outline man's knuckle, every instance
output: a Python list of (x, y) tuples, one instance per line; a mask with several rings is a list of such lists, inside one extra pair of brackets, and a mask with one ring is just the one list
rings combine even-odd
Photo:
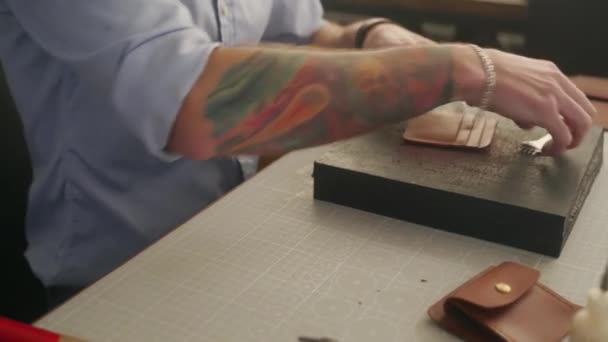
[(590, 129), (593, 124), (593, 120), (587, 115), (583, 115), (582, 118), (581, 123), (582, 121), (582, 127), (585, 131), (589, 129)]
[(557, 112), (557, 101), (555, 96), (552, 92), (548, 91), (543, 94), (537, 99), (537, 105), (542, 111), (538, 114), (548, 117), (552, 117), (556, 116)]

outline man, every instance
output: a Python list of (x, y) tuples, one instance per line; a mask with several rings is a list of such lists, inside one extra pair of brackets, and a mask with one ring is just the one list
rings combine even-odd
[[(578, 144), (589, 127), (595, 109), (552, 63), (461, 45), (436, 45), (391, 23), (362, 22), (345, 28), (322, 20), (322, 7), (317, 0), (130, 0), (0, 0), (0, 55), (23, 120), (35, 170), (30, 196), (27, 232), (29, 243), (27, 257), (38, 277), (56, 294), (86, 286), (200, 210), (243, 180), (240, 167), (234, 157), (242, 154), (267, 155), (339, 140), (418, 115), (450, 100), (464, 100), (475, 106), (491, 99), (490, 108), (526, 127), (543, 126), (553, 134), (555, 140), (548, 153), (559, 153)], [(264, 42), (317, 45), (322, 49), (265, 46)], [(373, 50), (354, 51), (356, 41)]]

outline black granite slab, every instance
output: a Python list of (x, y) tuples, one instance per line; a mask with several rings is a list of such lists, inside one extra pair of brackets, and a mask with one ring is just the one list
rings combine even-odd
[(538, 138), (545, 133), (540, 130), (522, 131), (509, 120), (500, 118), (493, 144), (483, 152), (418, 145), (402, 142), (402, 126), (388, 127), (370, 134), (335, 144), (331, 150), (314, 163), (314, 198), (391, 217), (511, 246), (555, 257), (559, 256), (602, 163), (603, 149), (603, 134), (601, 128), (593, 128), (580, 146), (559, 157), (531, 157), (520, 154), (520, 141)]

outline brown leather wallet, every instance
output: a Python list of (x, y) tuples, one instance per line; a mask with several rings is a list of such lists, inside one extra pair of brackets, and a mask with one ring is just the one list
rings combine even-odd
[(484, 114), (478, 115), (478, 110), (467, 106), (461, 103), (454, 103), (438, 108), (423, 115), (408, 120), (403, 135), (404, 141), (442, 146), (457, 147), (462, 147), (476, 149), (482, 149), (489, 146), (494, 135), (497, 123), (497, 119), (493, 116)]
[(538, 282), (540, 272), (527, 266), (511, 262), (505, 262), (499, 265), (490, 267), (465, 283), (430, 307), (427, 314), (444, 329), (466, 341), (501, 341), (512, 342), (517, 341), (534, 342), (561, 341), (568, 333), (573, 316), (580, 306), (572, 303)]

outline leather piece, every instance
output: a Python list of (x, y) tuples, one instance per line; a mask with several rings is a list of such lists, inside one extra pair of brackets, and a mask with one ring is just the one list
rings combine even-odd
[[(581, 307), (570, 302), (545, 286), (537, 282), (539, 275), (537, 271), (526, 266), (510, 262), (506, 262), (497, 266), (493, 266), (480, 273), (440, 300), (429, 308), (428, 313), (431, 318), (447, 331), (467, 341), (501, 341), (505, 342), (524, 341), (534, 342), (559, 341), (567, 335), (573, 315)], [(506, 295), (496, 291), (495, 286), (498, 281), (511, 285), (512, 291)]]
[[(464, 146), (469, 139), (474, 126), (474, 122), (475, 116), (473, 113), (469, 113), (465, 112), (466, 113), (458, 113), (452, 115), (462, 115), (463, 119), (462, 120), (462, 124), (459, 128), (457, 135), (456, 141), (452, 145), (460, 146)], [(437, 122), (436, 125), (441, 126), (442, 124), (441, 122)]]
[(456, 140), (458, 135), (463, 130), (459, 130), (463, 121), (463, 115), (455, 115), (449, 112), (431, 112), (415, 118), (408, 121), (406, 129), (403, 137), (409, 140), (427, 143), (451, 144)]
[(477, 108), (471, 108), (461, 103), (454, 103), (442, 107), (412, 119), (408, 121), (402, 137), (406, 141), (441, 146), (458, 147), (462, 147), (474, 149), (482, 149), (488, 147), (491, 143), (497, 124), (496, 118), (492, 115), (480, 114), (479, 116)]
[(608, 79), (604, 78), (590, 76), (580, 75), (569, 77), (575, 85), (580, 89), (589, 97), (601, 100), (608, 101)]
[(486, 126), (484, 130), (483, 131), (479, 145), (480, 148), (484, 148), (488, 147), (491, 143), (495, 133), (498, 122), (497, 118), (494, 116), (487, 116), (486, 120)]
[[(450, 296), (452, 300), (457, 300), (487, 309), (499, 308), (508, 305), (512, 304), (519, 299), (535, 285), (540, 275), (538, 271), (512, 262), (506, 262), (500, 268), (496, 268), (491, 272), (486, 273), (475, 282), (469, 283), (468, 286), (462, 287), (454, 291)], [(498, 293), (494, 285), (499, 283), (503, 283), (508, 284), (511, 288), (511, 292), (504, 294)]]
[(591, 101), (592, 103), (595, 107), (597, 111), (597, 114), (594, 119), (594, 124), (595, 124), (602, 127), (606, 129), (608, 129), (608, 102), (595, 101)]
[(486, 115), (478, 115), (474, 117), (473, 126), (471, 133), (467, 141), (466, 146), (471, 147), (478, 147), (479, 143), (481, 139), (482, 133), (485, 127), (486, 121)]

